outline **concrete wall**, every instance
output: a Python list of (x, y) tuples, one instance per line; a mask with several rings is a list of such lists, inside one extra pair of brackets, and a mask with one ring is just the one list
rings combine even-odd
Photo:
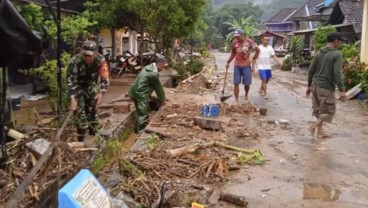
[[(115, 55), (117, 56), (122, 55), (122, 54), (124, 50), (128, 50), (132, 52), (134, 54), (138, 53), (137, 32), (134, 31), (130, 32), (129, 30), (125, 29), (117, 29), (119, 30), (115, 30), (115, 39), (114, 37), (115, 45)], [(104, 46), (103, 53), (106, 54), (108, 50), (112, 51), (112, 41), (111, 30), (109, 29), (102, 29), (99, 34), (98, 38), (99, 43), (103, 48)], [(128, 42), (124, 43), (123, 39), (125, 39), (128, 38)]]

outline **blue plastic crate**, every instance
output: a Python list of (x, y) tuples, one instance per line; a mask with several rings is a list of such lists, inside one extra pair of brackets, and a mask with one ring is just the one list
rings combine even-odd
[(216, 117), (220, 115), (220, 107), (218, 105), (212, 104), (208, 104), (210, 105), (206, 105), (202, 106), (201, 111), (201, 115), (205, 117)]
[(77, 175), (64, 186), (62, 188), (58, 193), (58, 208), (111, 208), (111, 201), (110, 197), (108, 193), (96, 178), (90, 171), (86, 169), (82, 169)]

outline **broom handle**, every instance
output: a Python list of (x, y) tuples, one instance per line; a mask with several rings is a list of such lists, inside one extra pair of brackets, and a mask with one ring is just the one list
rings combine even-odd
[(225, 87), (227, 78), (227, 74), (228, 70), (229, 67), (226, 67), (226, 69), (224, 81), (222, 93), (223, 95), (225, 91)]

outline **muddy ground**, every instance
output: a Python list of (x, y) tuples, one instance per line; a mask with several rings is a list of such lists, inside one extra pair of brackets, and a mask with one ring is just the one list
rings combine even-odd
[[(298, 73), (284, 72), (277, 70), (273, 72), (274, 76), (269, 86), (269, 101), (257, 94), (260, 83), (258, 77), (254, 78), (250, 96), (250, 102), (257, 107), (263, 107), (268, 108), (268, 119), (289, 119), (290, 123), (289, 129), (275, 128), (266, 124), (259, 126), (254, 130), (263, 129), (269, 134), (260, 139), (256, 146), (270, 159), (265, 166), (255, 166), (238, 174), (225, 186), (225, 190), (232, 193), (240, 193), (248, 199), (250, 208), (257, 207), (269, 208), (288, 207), (292, 208), (297, 207), (341, 207), (345, 208), (368, 207), (368, 157), (366, 151), (368, 147), (368, 129), (367, 125), (368, 115), (366, 104), (356, 101), (347, 101), (343, 103), (338, 103), (336, 116), (332, 124), (328, 124), (325, 130), (333, 138), (324, 140), (315, 140), (307, 133), (307, 128), (314, 119), (311, 115), (311, 101), (304, 96), (307, 84), (306, 71), (299, 71)], [(224, 65), (230, 54), (215, 53), (220, 74), (224, 74)], [(216, 207), (233, 207), (229, 205), (220, 204)], [(230, 84), (227, 89), (231, 92), (232, 88)], [(235, 101), (230, 98), (229, 103)], [(240, 91), (242, 96), (244, 91)]]

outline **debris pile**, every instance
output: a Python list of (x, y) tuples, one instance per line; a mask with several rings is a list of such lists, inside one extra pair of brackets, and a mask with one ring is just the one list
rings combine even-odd
[(185, 207), (194, 201), (209, 205), (209, 198), (214, 189), (227, 181), (230, 172), (242, 170), (244, 164), (262, 164), (267, 160), (258, 149), (246, 149), (229, 145), (229, 140), (242, 138), (242, 146), (247, 146), (247, 141), (251, 141), (259, 137), (258, 133), (253, 131), (237, 120), (237, 116), (244, 118), (252, 115), (255, 109), (249, 104), (238, 106), (233, 106), (226, 104), (219, 104), (223, 115), (216, 118), (206, 118), (218, 122), (223, 126), (223, 131), (211, 131), (198, 127), (194, 121), (200, 114), (201, 106), (192, 101), (183, 102), (177, 101), (181, 104), (173, 103), (167, 105), (161, 110), (151, 116), (150, 124), (141, 138), (145, 142), (142, 146), (127, 153), (119, 153), (117, 158), (100, 173), (100, 179), (104, 184), (108, 180), (107, 176), (113, 170), (118, 170), (123, 179), (120, 183), (110, 189), (113, 196), (122, 191), (128, 194), (135, 200), (143, 205), (153, 207), (162, 199), (166, 207), (181, 206)]

